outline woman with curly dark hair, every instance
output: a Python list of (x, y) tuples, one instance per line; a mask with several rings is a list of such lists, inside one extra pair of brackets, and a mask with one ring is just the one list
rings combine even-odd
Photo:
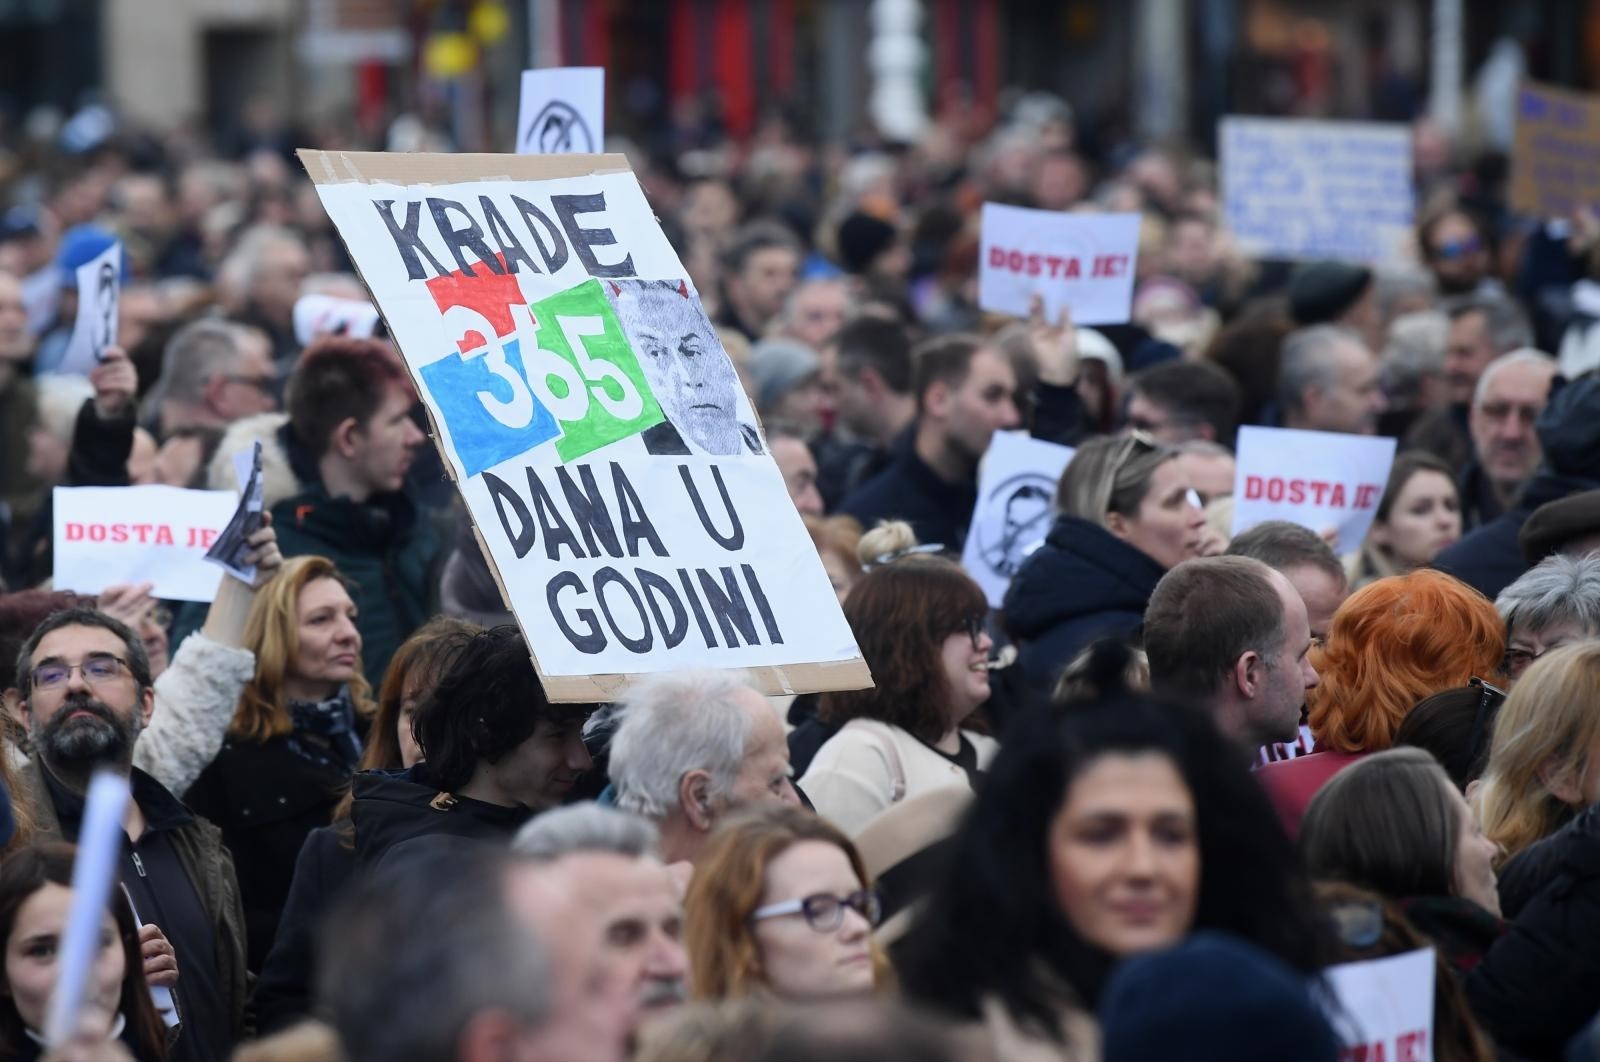
[[(1311, 979), (1320, 967), (1324, 945), (1294, 853), (1262, 792), (1206, 714), (1113, 688), (1104, 698), (1018, 719), (945, 857), (942, 875), (892, 956), (905, 993), (914, 1001), (961, 1020), (983, 1023), (1002, 1058), (1019, 1039), (1063, 1059), (1098, 1058), (1092, 1014), (1112, 968), (1124, 956), (1170, 947), (1198, 929), (1225, 931), (1270, 953)], [(1096, 653), (1123, 656), (1096, 669), (1104, 677), (1122, 673), (1127, 651), (1108, 642)]]

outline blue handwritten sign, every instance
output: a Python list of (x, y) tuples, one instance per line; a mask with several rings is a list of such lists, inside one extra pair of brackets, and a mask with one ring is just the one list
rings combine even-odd
[(1571, 217), (1579, 209), (1600, 207), (1600, 97), (1527, 83), (1519, 89), (1512, 169), (1511, 203), (1514, 210), (1543, 218)]
[(1241, 252), (1256, 257), (1296, 260), (1335, 259), (1372, 264), (1408, 259), (1415, 209), (1410, 138), (1405, 126), (1377, 124), (1229, 117), (1220, 124), (1223, 209), (1226, 222)]

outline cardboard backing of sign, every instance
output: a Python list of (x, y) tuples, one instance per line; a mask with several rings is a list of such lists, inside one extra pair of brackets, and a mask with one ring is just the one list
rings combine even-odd
[[(361, 183), (406, 185), (449, 184), (496, 181), (537, 181), (625, 172), (630, 170), (625, 156), (618, 154), (584, 155), (425, 154), (364, 152), (335, 152), (300, 149), (298, 155), (315, 184)], [(866, 662), (858, 655), (851, 659), (744, 668), (764, 693), (775, 695), (869, 688), (873, 681)], [(538, 660), (538, 646), (529, 638), (534, 663), (547, 697), (558, 703), (613, 700), (637, 675), (623, 673), (556, 676), (546, 675)], [(511, 600), (503, 577), (477, 525), (473, 533), (509, 609)], [(445, 460), (447, 475), (452, 471), (433, 413), (429, 409), (430, 434)], [(408, 357), (404, 359), (420, 394), (426, 388)], [(405, 337), (385, 318), (391, 337), (403, 347)], [(383, 312), (382, 303), (373, 291), (373, 303)]]

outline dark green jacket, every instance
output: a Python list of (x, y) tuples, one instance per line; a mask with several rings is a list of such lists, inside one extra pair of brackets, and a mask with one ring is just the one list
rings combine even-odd
[(319, 483), (312, 486), (272, 507), (273, 524), (284, 558), (316, 554), (332, 561), (353, 585), (352, 596), (358, 610), (357, 626), (361, 634), (363, 671), (374, 689), (380, 685), (389, 660), (402, 642), (437, 611), (438, 570), (443, 558), (443, 544), (429, 521), (420, 518), (415, 505), (401, 493), (381, 495), (364, 504), (330, 496)]

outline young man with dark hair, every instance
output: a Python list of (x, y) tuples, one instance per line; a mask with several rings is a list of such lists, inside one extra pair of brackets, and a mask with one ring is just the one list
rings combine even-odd
[(910, 446), (899, 451), (882, 471), (851, 494), (839, 509), (869, 528), (884, 519), (903, 519), (911, 524), (920, 542), (960, 550), (976, 500), (976, 469), (996, 430), (1016, 429), (1020, 421), (1015, 399), (1018, 381), (1006, 356), (972, 336), (954, 335), (927, 341), (914, 352), (913, 390), (916, 402), (916, 419)]
[(1206, 705), (1220, 729), (1248, 748), (1253, 758), (1260, 745), (1295, 738), (1306, 690), (1316, 686), (1319, 678), (1307, 659), (1311, 639), (1304, 603), (1288, 579), (1260, 562), (1244, 557), (1214, 557), (1187, 561), (1170, 570), (1157, 585), (1145, 614), (1144, 635), (1153, 691)]
[(141, 921), (160, 932), (142, 931), (144, 946), (175, 958), (179, 975), (172, 987), (184, 1029), (173, 1058), (200, 1061), (225, 1058), (242, 1032), (247, 991), (244, 920), (233, 863), (216, 827), (197, 817), (155, 779), (132, 766), (135, 742), (149, 721), (155, 702), (148, 659), (141, 638), (121, 621), (91, 609), (68, 609), (49, 616), (22, 645), (16, 662), (21, 714), (30, 736), (34, 756), (19, 774), (39, 840), (77, 838), (91, 776), (104, 768), (129, 777), (132, 797), (123, 821), (127, 842), (117, 860), (118, 875)]
[(1126, 421), (1130, 427), (1144, 431), (1161, 442), (1173, 445), (1199, 440), (1214, 442), (1232, 448), (1236, 434), (1242, 397), (1238, 385), (1227, 372), (1208, 362), (1171, 361), (1145, 369), (1131, 377)]
[(877, 315), (862, 315), (847, 321), (828, 342), (837, 379), (835, 402), (839, 432), (826, 435), (815, 445), (819, 472), (818, 485), (825, 503), (831, 510), (888, 463), (896, 446), (910, 448), (910, 427), (916, 416), (916, 399), (912, 384), (912, 334), (901, 322)]
[(426, 438), (411, 417), (416, 396), (401, 360), (386, 343), (372, 339), (327, 338), (308, 347), (287, 384), (291, 460), (300, 457), (300, 472), (309, 485), (272, 508), (284, 557), (314, 554), (329, 557), (354, 585), (365, 675), (377, 686), (397, 646), (434, 613), (432, 572), (442, 545), (403, 490), (406, 474)]
[(415, 851), (418, 839), (442, 837), (504, 841), (532, 815), (559, 805), (592, 762), (582, 740), (582, 726), (595, 707), (591, 704), (554, 704), (547, 699), (536, 674), (526, 640), (514, 627), (505, 626), (479, 632), (451, 649), (440, 663), (439, 677), (417, 708), (413, 726), (424, 761), (402, 773), (376, 771), (358, 774), (353, 781), (352, 817), (357, 861), (366, 866), (389, 856), (398, 844)]
[(799, 242), (788, 229), (775, 221), (754, 221), (735, 232), (722, 260), (723, 309), (716, 323), (734, 328), (753, 343), (762, 338), (770, 322), (779, 314), (796, 283), (802, 254)]

